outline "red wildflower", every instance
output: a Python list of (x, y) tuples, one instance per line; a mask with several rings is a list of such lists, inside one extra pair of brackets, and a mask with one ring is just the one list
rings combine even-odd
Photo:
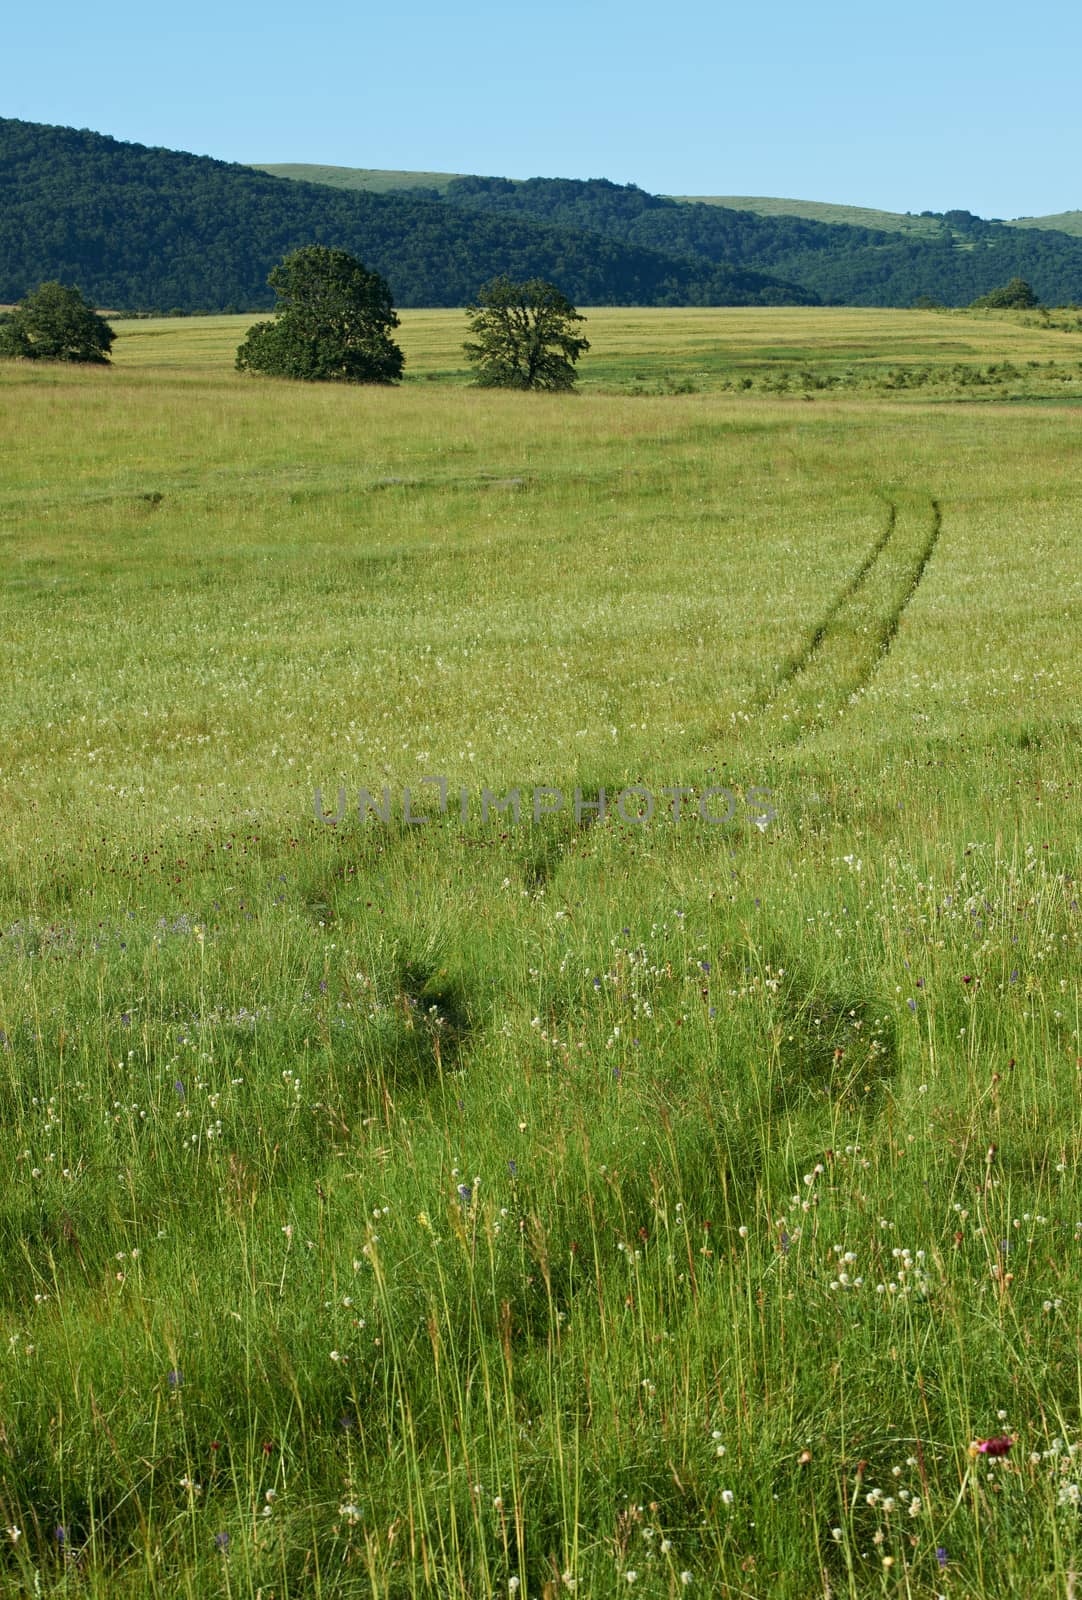
[(970, 1453), (973, 1457), (979, 1454), (995, 1457), (1002, 1457), (1008, 1454), (1014, 1441), (1011, 1436), (998, 1436), (989, 1439), (975, 1441), (970, 1447)]

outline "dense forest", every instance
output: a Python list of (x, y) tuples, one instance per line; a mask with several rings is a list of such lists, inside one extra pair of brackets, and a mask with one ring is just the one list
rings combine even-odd
[(521, 183), (499, 178), (462, 177), (447, 185), (445, 201), (494, 215), (530, 217), (557, 226), (590, 229), (630, 245), (775, 274), (814, 290), (824, 303), (905, 306), (924, 296), (949, 305), (963, 305), (1016, 276), (1025, 278), (1045, 304), (1082, 302), (1082, 239), (1049, 230), (1017, 229), (958, 210), (944, 214), (940, 236), (925, 237), (785, 216), (763, 216), (713, 205), (679, 202), (605, 180), (531, 179)]
[(403, 194), (361, 194), (273, 177), (244, 166), (117, 141), (94, 133), (0, 118), (0, 301), (13, 301), (46, 279), (76, 285), (98, 305), (119, 309), (204, 310), (263, 309), (275, 301), (266, 280), (269, 271), (285, 254), (310, 242), (345, 248), (388, 279), (398, 306), (456, 306), (472, 301), (483, 282), (499, 273), (548, 278), (579, 304), (760, 304), (817, 303), (817, 294), (769, 275), (698, 255), (694, 259), (606, 234), (511, 213), (504, 215)]
[(250, 167), (122, 142), (95, 133), (0, 119), (0, 301), (12, 301), (48, 278), (76, 285), (97, 304), (118, 309), (255, 310), (273, 305), (266, 274), (289, 251), (314, 242), (345, 248), (388, 279), (397, 306), (455, 306), (471, 302), (483, 282), (498, 274), (549, 279), (577, 304), (706, 305), (809, 304), (908, 306), (923, 298), (962, 306), (1015, 277), (1025, 278), (1047, 305), (1082, 302), (1082, 239), (1045, 229), (1013, 228), (959, 211), (946, 214), (939, 232), (923, 236), (676, 201), (603, 180), (457, 178), (444, 189), (369, 193), (276, 177)]

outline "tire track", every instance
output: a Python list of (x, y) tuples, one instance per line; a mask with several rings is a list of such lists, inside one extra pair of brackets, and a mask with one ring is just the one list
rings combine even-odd
[(891, 649), (904, 612), (914, 597), (924, 575), (925, 570), (935, 551), (942, 529), (942, 513), (940, 503), (933, 498), (930, 502), (932, 514), (932, 527), (913, 574), (910, 585), (901, 602), (885, 629), (879, 653), (872, 669), (873, 673)]
[(887, 501), (888, 514), (885, 529), (871, 547), (861, 563), (830, 604), (806, 647), (786, 664), (773, 684), (764, 692), (760, 692), (759, 705), (765, 709), (798, 677), (807, 669), (826, 638), (835, 619), (842, 609), (855, 595), (893, 536), (897, 520), (897, 507), (893, 501)]
[(863, 693), (893, 646), (905, 611), (914, 598), (937, 547), (942, 529), (942, 511), (937, 500), (913, 497), (909, 502), (889, 500), (887, 526), (829, 607), (804, 650), (788, 664), (758, 706), (773, 742), (796, 744), (840, 715), (853, 698)]

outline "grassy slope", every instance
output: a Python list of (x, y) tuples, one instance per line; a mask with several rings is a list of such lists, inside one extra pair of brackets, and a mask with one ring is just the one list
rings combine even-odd
[(879, 229), (886, 232), (899, 232), (933, 236), (940, 231), (937, 219), (888, 212), (870, 208), (801, 200), (745, 196), (687, 196), (673, 197), (686, 202), (715, 205), (749, 211), (766, 216), (795, 216), (822, 222), (835, 223)]
[(1082, 236), (1082, 210), (1069, 210), (1061, 213), (1040, 217), (1012, 219), (1010, 226), (1033, 228), (1041, 228), (1064, 232), (1076, 236)]
[[(895, 213), (869, 208), (803, 200), (745, 196), (674, 196), (682, 201), (722, 206), (751, 211), (764, 216), (782, 215), (802, 217), (818, 221), (879, 229), (883, 231), (923, 235), (937, 235), (942, 225), (936, 217)], [(1042, 228), (1082, 237), (1082, 211), (1068, 211), (1046, 216), (1011, 219), (1007, 225), (1023, 228)]]
[(252, 164), (256, 170), (276, 176), (350, 190), (360, 190), (378, 193), (416, 188), (434, 188), (442, 191), (456, 175), (440, 172), (399, 171), (378, 169), (360, 169), (340, 166), (311, 164)]
[[(1077, 337), (1008, 319), (788, 310), (591, 313), (582, 393), (572, 399), (463, 390), (458, 312), (403, 314), (410, 383), (385, 392), (245, 379), (230, 369), (242, 319), (121, 324), (112, 372), (0, 367), (7, 450), (0, 478), (0, 799), (0, 1308), (0, 1594), (312, 1600), (562, 1593), (564, 1571), (590, 1596), (877, 1594), (1059, 1597), (1073, 1589), (1082, 1251), (1078, 721), (1077, 403), (1023, 397), (1050, 369), (1077, 369)], [(1010, 406), (896, 395), (630, 394), (629, 386), (794, 366), (1002, 363), (1020, 371)], [(650, 826), (481, 823), (479, 788), (639, 780), (659, 798)], [(664, 783), (732, 786), (732, 824), (665, 821)], [(430, 813), (434, 774), (449, 778), (452, 815), (413, 829), (402, 822), (402, 786)], [(333, 830), (311, 816), (314, 785), (347, 787), (353, 815)], [(392, 792), (392, 823), (358, 826), (357, 789)], [(1006, 1460), (969, 1459), (968, 1444), (997, 1433), (1018, 1436)], [(746, 791), (773, 789), (772, 822)]]

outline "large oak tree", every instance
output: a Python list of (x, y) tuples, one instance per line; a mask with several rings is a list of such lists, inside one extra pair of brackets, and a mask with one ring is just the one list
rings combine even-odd
[(332, 380), (361, 383), (392, 383), (401, 377), (405, 357), (389, 332), (399, 326), (387, 282), (346, 251), (313, 244), (293, 252), (271, 271), (268, 281), (280, 299), (276, 319), (252, 325), (235, 358), (238, 369), (306, 380)]

